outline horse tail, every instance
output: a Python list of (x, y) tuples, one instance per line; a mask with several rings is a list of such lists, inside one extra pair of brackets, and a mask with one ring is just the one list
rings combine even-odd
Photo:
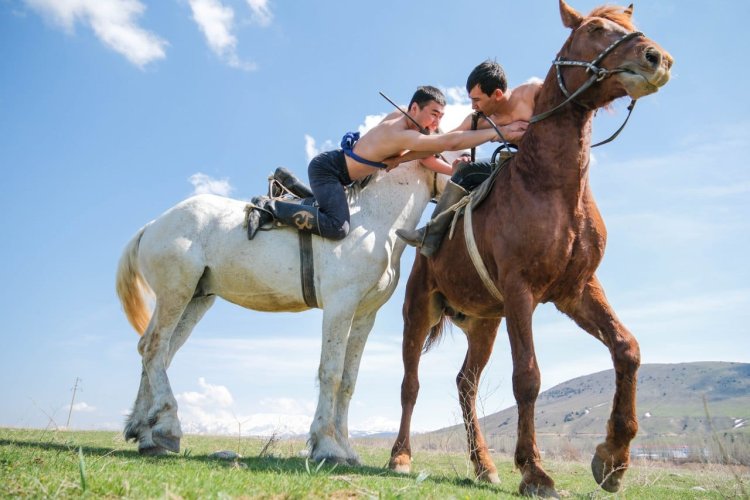
[(125, 248), (119, 262), (116, 278), (116, 291), (128, 320), (140, 336), (145, 332), (151, 318), (151, 312), (144, 295), (153, 293), (150, 287), (140, 272), (137, 260), (140, 241), (146, 227), (143, 227), (130, 241)]
[(442, 336), (445, 330), (446, 326), (449, 320), (447, 316), (443, 313), (440, 318), (437, 324), (432, 327), (424, 344), (423, 349), (423, 353), (427, 353), (432, 347), (438, 343)]

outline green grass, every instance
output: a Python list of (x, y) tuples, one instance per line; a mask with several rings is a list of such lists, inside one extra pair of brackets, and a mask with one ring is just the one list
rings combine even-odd
[[(239, 498), (448, 498), (471, 499), (515, 497), (520, 477), (508, 457), (495, 456), (502, 483), (495, 486), (476, 483), (472, 478), (472, 470), (465, 454), (433, 451), (415, 452), (413, 474), (404, 476), (391, 473), (386, 467), (389, 451), (386, 447), (356, 446), (364, 464), (361, 468), (310, 463), (299, 455), (305, 444), (298, 441), (278, 441), (268, 447), (263, 457), (258, 455), (268, 442), (260, 439), (189, 436), (182, 438), (182, 454), (150, 458), (140, 457), (134, 444), (124, 442), (120, 435), (112, 432), (74, 432), (8, 429), (0, 429), (0, 498), (28, 497), (61, 498), (166, 498), (170, 499)], [(748, 494), (749, 469), (714, 465), (672, 466), (635, 464), (627, 474), (623, 491), (613, 496), (599, 489), (593, 481), (587, 463), (548, 461), (544, 465), (554, 479), (561, 496), (571, 498), (732, 498)], [(216, 450), (237, 450), (244, 458), (234, 461), (212, 459), (208, 456)]]

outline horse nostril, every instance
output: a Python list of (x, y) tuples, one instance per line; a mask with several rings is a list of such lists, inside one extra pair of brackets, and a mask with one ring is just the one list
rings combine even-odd
[(661, 62), (662, 56), (660, 52), (654, 48), (650, 46), (645, 52), (645, 59), (654, 67), (658, 66)]

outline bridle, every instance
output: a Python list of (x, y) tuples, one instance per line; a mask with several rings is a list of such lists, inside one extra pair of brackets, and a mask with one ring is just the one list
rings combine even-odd
[[(602, 60), (620, 45), (634, 38), (646, 36), (641, 32), (635, 31), (624, 35), (612, 43), (590, 62), (565, 60), (560, 55), (553, 62), (556, 71), (557, 83), (566, 99), (552, 109), (534, 116), (529, 120), (530, 124), (538, 122), (554, 114), (567, 104), (572, 102), (587, 109), (591, 109), (575, 100), (581, 94), (593, 85), (615, 74), (629, 71), (623, 68), (608, 69), (599, 66)], [(575, 92), (570, 93), (564, 83), (561, 71), (561, 66), (572, 66), (585, 67), (587, 72), (592, 74)], [(632, 99), (628, 109), (628, 114), (619, 129), (607, 139), (590, 147), (596, 147), (610, 142), (615, 139), (624, 128), (627, 123), (636, 103), (636, 99)]]

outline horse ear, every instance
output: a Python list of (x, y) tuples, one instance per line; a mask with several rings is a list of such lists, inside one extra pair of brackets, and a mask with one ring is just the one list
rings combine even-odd
[(574, 9), (566, 4), (565, 0), (559, 0), (559, 3), (561, 18), (564, 26), (573, 29), (577, 28), (583, 20), (583, 16)]
[(624, 13), (630, 17), (632, 17), (633, 12), (634, 8), (634, 5), (631, 3), (624, 11)]

